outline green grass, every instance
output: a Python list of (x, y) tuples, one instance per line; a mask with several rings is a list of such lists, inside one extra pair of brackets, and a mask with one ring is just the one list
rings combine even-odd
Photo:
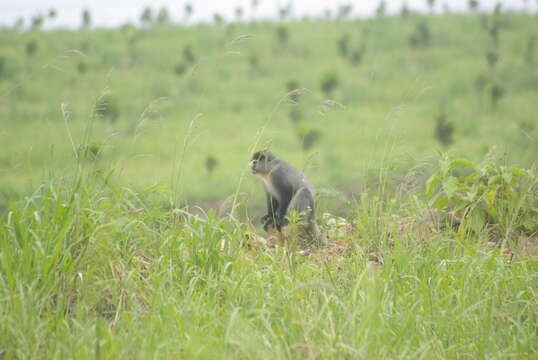
[[(521, 230), (522, 221), (532, 221), (536, 195), (536, 67), (523, 62), (524, 45), (537, 19), (527, 15), (507, 14), (501, 36), (501, 60), (496, 73), (507, 93), (495, 110), (474, 88), (475, 76), (488, 70), (483, 54), (490, 45), (477, 17), (459, 15), (436, 17), (340, 22), (304, 21), (287, 24), (291, 40), (284, 49), (275, 41), (275, 24), (237, 25), (232, 30), (210, 26), (117, 30), (30, 32), (0, 31), (0, 53), (9, 69), (0, 76), (0, 143), (0, 359), (117, 359), (150, 358), (197, 359), (458, 358), (500, 358), (531, 359), (538, 351), (537, 259), (525, 249), (536, 242), (536, 233)], [(338, 243), (342, 248), (321, 248), (306, 256), (287, 248), (250, 250), (247, 238), (254, 229), (249, 221), (262, 215), (255, 207), (263, 204), (259, 183), (245, 171), (251, 149), (267, 146), (306, 171), (321, 191), (319, 210), (346, 213), (355, 230)], [(431, 229), (423, 225), (425, 212), (431, 205), (423, 190), (439, 145), (433, 136), (436, 117), (443, 110), (456, 129), (452, 152), (478, 162), (495, 145), (507, 164), (529, 168), (529, 181), (491, 184), (501, 194), (493, 202), (483, 194), (472, 207), (490, 206), (510, 224), (500, 235), (494, 226)], [(299, 105), (307, 125), (324, 133), (312, 149), (303, 152), (287, 116), (286, 83), (292, 79), (312, 90), (302, 95)], [(347, 31), (357, 42), (368, 27), (368, 49), (362, 65), (354, 67), (337, 55), (336, 40)], [(186, 200), (222, 199), (232, 193), (238, 206), (232, 216), (200, 211), (195, 215), (183, 206)], [(332, 98), (343, 104), (324, 112), (319, 82), (326, 71), (336, 71), (341, 81)], [(409, 50), (408, 37), (418, 20), (427, 20), (432, 32), (432, 47), (418, 51)], [(191, 44), (199, 64), (180, 77), (173, 73), (184, 45)], [(120, 113), (116, 123), (96, 116), (95, 106), (109, 91)], [(39, 50), (32, 58), (24, 55), (27, 41), (35, 39)], [(210, 154), (219, 162), (210, 176), (203, 164)], [(337, 191), (358, 192), (360, 198), (342, 201)], [(249, 70), (248, 57), (259, 55), (260, 69)], [(511, 262), (500, 250), (501, 243), (517, 254)], [(249, 32), (257, 36), (235, 45), (230, 41)], [(522, 184), (529, 194), (509, 195)], [(135, 49), (128, 49), (129, 36), (136, 36)], [(87, 65), (86, 73), (76, 71), (80, 61)], [(102, 150), (96, 161), (84, 155)], [(72, 49), (84, 51), (84, 56), (66, 51)], [(486, 180), (475, 178), (477, 189)]]
[[(0, 116), (3, 120), (0, 136), (4, 150), (0, 156), (1, 191), (8, 194), (27, 193), (41, 182), (44, 167), (66, 171), (71, 168), (73, 156), (60, 106), (65, 103), (70, 114), (68, 124), (78, 145), (96, 100), (106, 92), (111, 93), (120, 115), (113, 124), (105, 118), (96, 122), (92, 140), (104, 147), (98, 166), (117, 169), (115, 175), (126, 185), (137, 187), (168, 184), (182, 152), (183, 142), (193, 119), (192, 141), (184, 156), (182, 189), (186, 198), (210, 200), (225, 198), (236, 190), (240, 173), (244, 170), (252, 148), (270, 146), (274, 151), (298, 166), (308, 165), (307, 173), (318, 187), (354, 188), (382, 166), (398, 168), (401, 173), (421, 162), (431, 159), (440, 147), (434, 136), (435, 118), (443, 111), (456, 128), (451, 151), (478, 161), (494, 145), (507, 153), (511, 162), (527, 167), (536, 159), (536, 95), (538, 80), (537, 67), (524, 61), (528, 39), (535, 31), (535, 17), (527, 15), (506, 14), (500, 34), (499, 59), (495, 75), (506, 93), (496, 109), (492, 109), (487, 94), (480, 94), (475, 88), (475, 79), (482, 74), (489, 74), (485, 54), (493, 45), (478, 16), (454, 15), (340, 22), (305, 21), (286, 24), (290, 38), (286, 46), (280, 45), (275, 34), (276, 23), (238, 24), (231, 28), (202, 25), (193, 27), (166, 26), (147, 29), (30, 32), (0, 31), (0, 56), (5, 58), (5, 73), (0, 79)], [(285, 99), (286, 83), (291, 80), (311, 90), (303, 95), (298, 105), (303, 114), (305, 126), (321, 131), (323, 135), (311, 150), (303, 152), (288, 116), (291, 107)], [(357, 67), (338, 55), (337, 41), (345, 33), (350, 34), (352, 50), (365, 41), (367, 49), (362, 63)], [(340, 83), (331, 97), (344, 106), (323, 111), (324, 96), (320, 89), (321, 78), (328, 71), (336, 72)], [(433, 44), (427, 49), (411, 50), (408, 39), (420, 21), (428, 22)], [(182, 53), (185, 46), (190, 46), (197, 60), (181, 77), (174, 73), (175, 65), (185, 63)], [(209, 155), (219, 160), (215, 173), (209, 178), (203, 163)], [(241, 190), (251, 193), (260, 190), (256, 179), (248, 179)], [(30, 58), (24, 53), (29, 40), (37, 43), (37, 52)], [(233, 44), (234, 38), (250, 33), (255, 37)], [(248, 59), (258, 57), (259, 69), (251, 69)], [(80, 63), (86, 64), (86, 73), (76, 71)]]
[[(246, 248), (245, 225), (212, 215), (197, 217), (176, 209), (166, 211), (137, 193), (93, 178), (73, 183), (45, 184), (24, 201), (13, 203), (0, 220), (0, 349), (5, 359), (44, 358), (301, 358), (512, 358), (529, 359), (538, 351), (536, 298), (538, 262), (520, 255), (511, 263), (498, 249), (487, 246), (487, 233), (463, 236), (448, 230), (424, 238), (419, 231), (408, 231), (400, 235), (387, 233), (394, 221), (390, 215), (413, 212), (415, 200), (398, 197), (398, 201), (388, 201), (393, 195), (364, 200), (355, 208), (357, 229), (346, 241), (350, 250), (333, 256), (304, 256), (282, 249), (254, 252)], [(381, 266), (367, 261), (373, 252), (382, 262)]]

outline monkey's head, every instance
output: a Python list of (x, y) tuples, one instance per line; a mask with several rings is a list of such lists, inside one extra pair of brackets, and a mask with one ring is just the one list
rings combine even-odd
[(257, 151), (253, 156), (249, 165), (253, 174), (265, 175), (271, 172), (277, 164), (276, 164), (278, 159), (271, 151), (267, 150)]

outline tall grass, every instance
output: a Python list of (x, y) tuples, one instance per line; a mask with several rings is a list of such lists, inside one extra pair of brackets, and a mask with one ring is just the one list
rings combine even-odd
[[(403, 208), (413, 212), (412, 199), (401, 196), (391, 203), (388, 196), (374, 191), (357, 202), (355, 213), (356, 233), (346, 239), (347, 249), (333, 256), (303, 256), (283, 248), (253, 253), (246, 245), (245, 226), (228, 218), (220, 219), (212, 212), (195, 216), (167, 206), (167, 195), (156, 201), (150, 195), (117, 186), (99, 173), (89, 173), (78, 181), (50, 180), (22, 201), (12, 203), (0, 219), (0, 351), (5, 359), (46, 358), (409, 358), (531, 358), (537, 351), (536, 273), (538, 262), (521, 256), (511, 263), (499, 250), (483, 246), (487, 239), (480, 235), (462, 237), (449, 229), (424, 237), (419, 231), (389, 232), (392, 215), (400, 214)], [(367, 261), (373, 251), (379, 261)]]

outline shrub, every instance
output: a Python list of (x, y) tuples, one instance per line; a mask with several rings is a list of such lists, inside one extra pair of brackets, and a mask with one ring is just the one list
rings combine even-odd
[(7, 62), (6, 57), (2, 56), (0, 56), (0, 80), (1, 80), (7, 77)]
[(215, 24), (219, 26), (223, 24), (224, 22), (223, 16), (216, 12), (213, 15), (213, 19)]
[(43, 16), (39, 15), (35, 15), (37, 16), (32, 17), (31, 22), (31, 29), (34, 30), (39, 30), (42, 26), (44, 22), (44, 20)]
[(479, 2), (476, 0), (469, 0), (468, 2), (468, 6), (470, 11), (475, 12), (478, 10), (479, 6)]
[(504, 89), (499, 85), (497, 83), (493, 83), (490, 88), (490, 95), (492, 106), (494, 109), (496, 107), (498, 103), (504, 95), (505, 93)]
[(243, 14), (243, 8), (241, 6), (237, 6), (239, 7), (236, 7), (235, 12), (236, 19), (238, 22), (242, 20)]
[(363, 43), (360, 48), (354, 51), (353, 52), (350, 57), (350, 60), (351, 64), (355, 66), (360, 65), (366, 52), (366, 45), (367, 44)]
[(103, 119), (107, 119), (111, 122), (115, 122), (119, 116), (120, 111), (116, 99), (109, 94), (106, 94), (98, 99), (95, 106), (94, 114), (98, 117)]
[(349, 44), (350, 38), (349, 34), (343, 34), (337, 42), (337, 45), (339, 53), (342, 57), (346, 58), (349, 54)]
[(493, 69), (496, 65), (499, 59), (499, 55), (497, 51), (498, 50), (490, 50), (486, 52), (486, 59), (491, 69)]
[(184, 16), (186, 20), (192, 16), (193, 12), (193, 7), (191, 3), (186, 3), (184, 9)]
[(431, 34), (429, 28), (427, 24), (423, 22), (416, 24), (414, 32), (410, 35), (409, 40), (410, 46), (415, 49), (421, 48), (425, 48), (429, 46), (431, 42)]
[(317, 141), (321, 138), (322, 134), (319, 130), (312, 129), (307, 131), (306, 131), (303, 136), (303, 140), (302, 145), (303, 150), (308, 150), (314, 146)]
[(144, 8), (140, 16), (140, 22), (144, 25), (148, 26), (152, 24), (154, 20), (153, 17), (153, 12), (151, 8), (149, 7), (145, 7), (147, 8)]
[(183, 75), (186, 71), (187, 70), (187, 66), (186, 66), (182, 63), (178, 63), (174, 68), (174, 70), (175, 74), (179, 76)]
[(525, 62), (530, 65), (534, 63), (536, 45), (538, 41), (536, 35), (531, 35), (528, 39), (526, 48), (525, 53)]
[(195, 63), (196, 61), (196, 57), (190, 45), (187, 45), (183, 48), (182, 53), (183, 57), (186, 63), (190, 64), (191, 65)]
[(77, 71), (81, 74), (82, 74), (86, 73), (87, 69), (87, 65), (83, 62), (79, 62), (77, 65)]
[(255, 71), (259, 69), (259, 59), (258, 55), (254, 54), (252, 54), (248, 59), (249, 64), (251, 71)]
[(82, 15), (82, 27), (83, 29), (87, 29), (90, 28), (92, 20), (91, 19), (91, 14), (89, 10), (88, 9), (84, 9)]
[(477, 92), (482, 93), (485, 89), (488, 84), (489, 80), (489, 78), (487, 75), (483, 74), (479, 74), (475, 80), (474, 84), (477, 91)]
[(163, 25), (168, 24), (170, 21), (170, 15), (168, 10), (166, 7), (162, 7), (159, 11), (157, 15), (157, 20), (156, 20), (158, 24)]
[(330, 97), (332, 94), (335, 88), (339, 85), (339, 81), (337, 73), (333, 71), (329, 71), (331, 72), (326, 72), (323, 76), (321, 82), (321, 89), (325, 95), (325, 96)]
[(524, 169), (499, 165), (496, 157), (490, 153), (481, 164), (476, 164), (468, 160), (445, 155), (439, 162), (438, 168), (426, 183), (426, 194), (432, 207), (446, 211), (460, 219), (460, 230), (480, 231), (486, 226), (500, 234), (509, 235), (512, 231), (533, 232), (538, 231), (538, 209), (536, 205), (538, 201), (538, 186), (536, 168), (530, 169)]
[(299, 89), (300, 86), (298, 82), (294, 80), (289, 80), (286, 84), (286, 89), (288, 92), (288, 98), (293, 102), (298, 102), (298, 101), (300, 97), (300, 92), (295, 92), (293, 91)]
[(353, 7), (353, 5), (349, 4), (345, 4), (347, 5), (343, 5), (339, 6), (338, 11), (338, 18), (343, 19), (347, 19), (350, 15), (352, 11)]
[(379, 3), (377, 8), (376, 9), (376, 16), (379, 17), (383, 17), (386, 13), (386, 2), (385, 0), (381, 0)]
[(290, 110), (289, 115), (290, 119), (295, 126), (296, 126), (300, 123), (303, 118), (303, 116), (301, 110), (296, 107), (295, 107)]
[(282, 46), (285, 46), (288, 42), (289, 38), (289, 34), (287, 28), (281, 25), (276, 28), (276, 35), (279, 42)]
[(37, 42), (34, 40), (30, 40), (26, 45), (26, 52), (27, 56), (31, 57), (32, 56), (35, 54), (38, 48)]
[(442, 113), (437, 116), (436, 120), (435, 133), (435, 137), (441, 144), (445, 148), (449, 146), (453, 143), (453, 139), (454, 127), (452, 123), (448, 122), (446, 118), (446, 114)]
[(210, 155), (206, 157), (205, 164), (206, 169), (210, 175), (212, 174), (218, 165), (218, 159), (215, 157), (211, 155)]

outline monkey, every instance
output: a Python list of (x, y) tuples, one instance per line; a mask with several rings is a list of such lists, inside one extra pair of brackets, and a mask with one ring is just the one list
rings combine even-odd
[(301, 215), (301, 222), (307, 235), (315, 240), (319, 240), (320, 236), (318, 228), (315, 221), (315, 190), (304, 174), (285, 161), (279, 158), (269, 150), (261, 150), (254, 154), (250, 163), (250, 168), (253, 174), (257, 176), (262, 180), (266, 196), (267, 206), (267, 214), (261, 218), (265, 232), (271, 225), (279, 231), (281, 231), (283, 226), (288, 224), (286, 217), (290, 215), (291, 211), (295, 211)]

